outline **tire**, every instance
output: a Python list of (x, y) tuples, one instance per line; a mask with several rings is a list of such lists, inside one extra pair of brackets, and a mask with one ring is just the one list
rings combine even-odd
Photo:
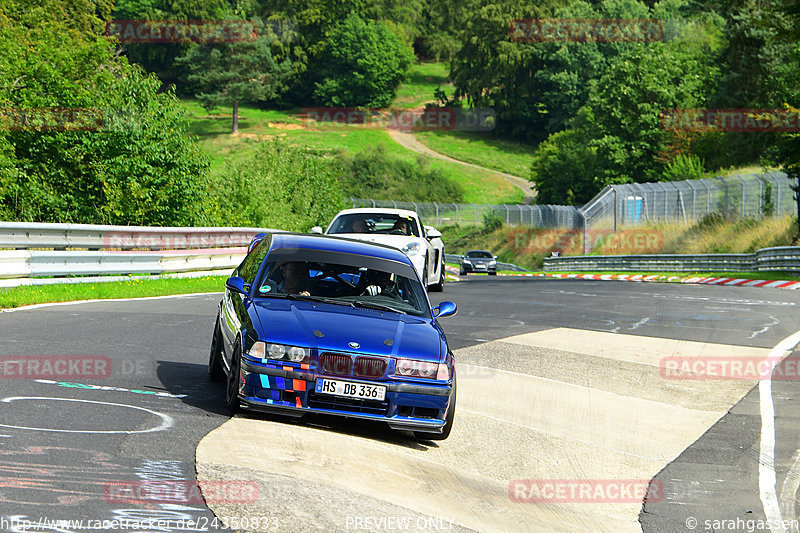
[(443, 292), (444, 288), (445, 278), (445, 264), (442, 262), (440, 270), (440, 277), (438, 283), (431, 286), (429, 290), (432, 292)]
[(498, 274), (495, 272), (488, 272), (488, 275), (492, 276), (496, 276)]
[(462, 276), (466, 276), (467, 274), (467, 272), (463, 270), (460, 270), (459, 275)]
[(232, 415), (239, 411), (240, 403), (238, 395), (239, 391), (239, 380), (241, 356), (240, 353), (240, 348), (238, 345), (235, 349), (231, 363), (230, 373), (227, 377), (225, 403), (227, 408)]
[(218, 322), (214, 329), (214, 333), (212, 339), (208, 367), (208, 375), (211, 381), (216, 382), (223, 382), (225, 379), (225, 373), (222, 364), (222, 347), (220, 339), (221, 334)]
[(456, 399), (456, 378), (454, 373), (453, 384), (453, 389), (451, 395), (451, 401), (446, 414), (446, 421), (441, 434), (418, 432), (414, 432), (415, 437), (420, 440), (437, 441), (441, 441), (447, 439), (451, 432), (455, 415)]

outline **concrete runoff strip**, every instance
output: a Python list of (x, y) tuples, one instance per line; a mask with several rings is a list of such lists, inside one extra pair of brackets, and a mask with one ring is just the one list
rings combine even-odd
[(661, 367), (663, 358), (678, 357), (688, 360), (707, 358), (757, 358), (766, 360), (770, 350), (760, 348), (648, 337), (646, 343), (642, 341), (642, 336), (617, 333), (611, 334), (604, 332), (567, 328), (555, 328), (536, 332), (522, 334), (502, 339), (503, 342), (528, 346), (532, 346), (602, 357), (632, 363)]
[[(434, 446), (415, 446), (400, 433), (395, 440), (381, 440), (347, 433), (266, 420), (235, 417), (206, 436), (197, 447), (198, 480), (229, 467), (283, 476), (312, 494), (336, 489), (394, 504), (415, 513), (452, 520), (461, 528), (488, 531), (642, 531), (637, 519), (642, 503), (517, 503), (509, 497), (510, 485), (514, 479), (610, 481), (628, 479), (649, 480), (721, 418), (754, 384), (750, 381), (725, 381), (735, 385), (722, 391), (712, 409), (697, 409), (599, 389), (528, 374), (460, 364), (457, 418), (450, 438)], [(536, 343), (560, 350), (600, 353), (594, 364), (607, 360), (652, 372), (657, 356), (645, 355), (652, 342), (660, 353), (673, 356), (715, 354), (724, 349), (741, 355), (762, 354), (737, 347), (687, 342), (575, 330), (552, 330), (494, 341), (464, 350), (485, 349), (488, 354), (500, 343), (525, 349)], [(294, 502), (263, 499), (261, 510), (239, 509), (240, 513), (266, 513), (278, 507), (291, 516), (300, 517), (304, 511)], [(339, 517), (337, 530), (345, 529), (344, 509), (330, 506), (325, 512)], [(228, 516), (237, 509), (209, 505), (217, 515)], [(287, 531), (316, 530), (308, 525), (294, 527), (281, 527)], [(680, 384), (688, 389), (699, 382)]]

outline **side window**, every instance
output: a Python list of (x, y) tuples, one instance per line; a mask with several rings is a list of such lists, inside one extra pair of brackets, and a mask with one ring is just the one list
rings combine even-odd
[(238, 268), (238, 276), (244, 279), (246, 283), (252, 285), (257, 274), (258, 270), (268, 251), (271, 243), (271, 238), (268, 236), (262, 240), (250, 254), (249, 253)]

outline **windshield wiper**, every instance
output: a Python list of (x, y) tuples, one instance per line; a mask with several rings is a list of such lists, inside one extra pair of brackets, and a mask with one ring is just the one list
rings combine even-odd
[(309, 301), (314, 302), (323, 303), (353, 307), (353, 305), (351, 302), (330, 298), (315, 296), (309, 296), (297, 294), (287, 294), (284, 298), (295, 300)]
[(356, 300), (352, 302), (353, 306), (368, 308), (378, 310), (393, 312), (401, 314), (407, 314), (407, 312), (393, 307), (381, 304)]

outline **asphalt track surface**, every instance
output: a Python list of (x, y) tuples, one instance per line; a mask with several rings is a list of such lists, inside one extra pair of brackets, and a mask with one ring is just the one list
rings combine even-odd
[[(795, 381), (773, 381), (768, 395), (774, 405), (774, 458), (763, 458), (762, 393), (757, 380), (664, 380), (653, 362), (661, 357), (695, 352), (749, 357), (764, 354), (800, 328), (800, 292), (771, 289), (471, 276), (431, 298), (456, 301), (460, 313), (441, 321), (459, 364), (459, 409), (451, 438), (438, 444), (416, 442), (410, 434), (390, 431), (378, 425), (321, 418), (298, 423), (263, 415), (240, 415), (231, 420), (222, 407), (223, 388), (206, 378), (208, 347), (219, 294), (50, 306), (0, 314), (0, 529), (4, 531), (98, 531), (127, 526), (126, 531), (199, 531), (219, 529), (215, 515), (251, 520), (247, 531), (385, 530), (654, 531), (756, 531), (757, 521), (775, 517), (774, 508), (764, 505), (764, 467), (774, 465), (776, 500), (782, 519), (796, 519), (796, 495), (800, 481), (798, 402)], [(511, 480), (619, 479), (641, 472), (660, 487), (664, 494), (649, 504), (585, 501), (537, 503), (511, 501)], [(45, 367), (18, 366), (33, 357), (90, 362), (67, 377), (44, 375)], [(195, 479), (230, 482), (227, 493), (204, 500), (193, 483)], [(137, 491), (143, 481), (164, 480), (186, 489), (158, 496)], [(163, 521), (134, 529), (150, 519)]]

